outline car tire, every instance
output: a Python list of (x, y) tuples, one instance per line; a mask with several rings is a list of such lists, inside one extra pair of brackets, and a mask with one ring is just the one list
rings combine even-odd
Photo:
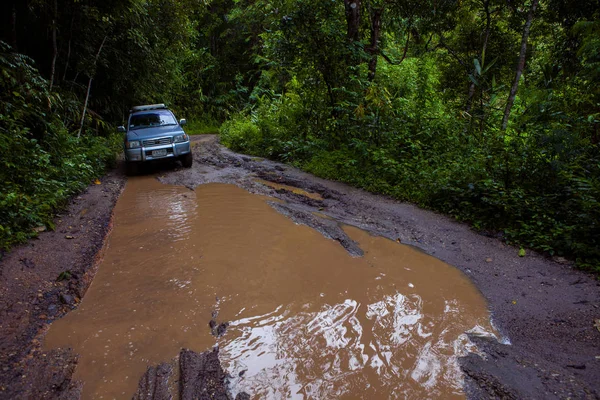
[(192, 166), (193, 162), (193, 156), (191, 152), (181, 157), (181, 162), (184, 168), (189, 168)]
[(126, 174), (129, 176), (134, 176), (139, 174), (139, 163), (133, 162), (126, 162)]

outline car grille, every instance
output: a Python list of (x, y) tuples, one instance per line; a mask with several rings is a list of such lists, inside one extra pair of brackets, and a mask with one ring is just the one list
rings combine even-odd
[(162, 145), (171, 144), (172, 142), (172, 138), (168, 137), (164, 138), (146, 140), (142, 140), (144, 141), (142, 143), (144, 147), (150, 147)]

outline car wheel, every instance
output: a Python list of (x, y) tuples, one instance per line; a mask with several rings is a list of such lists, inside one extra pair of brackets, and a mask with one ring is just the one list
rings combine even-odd
[(189, 168), (192, 166), (193, 162), (193, 156), (191, 152), (187, 154), (183, 156), (182, 155), (181, 162), (184, 168)]
[(138, 174), (139, 172), (139, 164), (135, 162), (126, 162), (126, 174), (129, 176), (134, 176)]

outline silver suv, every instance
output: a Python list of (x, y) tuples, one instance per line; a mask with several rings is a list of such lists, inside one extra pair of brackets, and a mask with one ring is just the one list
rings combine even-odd
[(189, 137), (182, 128), (186, 123), (185, 119), (177, 120), (172, 112), (163, 104), (153, 104), (133, 107), (129, 115), (127, 127), (119, 126), (118, 131), (126, 134), (124, 141), (124, 151), (128, 174), (132, 175), (137, 173), (142, 162), (172, 158), (180, 160), (183, 166), (189, 169), (192, 165), (193, 161)]

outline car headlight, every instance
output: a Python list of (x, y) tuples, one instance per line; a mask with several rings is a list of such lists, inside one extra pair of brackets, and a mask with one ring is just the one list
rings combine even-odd
[(133, 149), (141, 147), (141, 142), (136, 140), (137, 141), (129, 141), (126, 143), (126, 147), (130, 149)]
[(188, 140), (188, 135), (186, 134), (181, 134), (173, 137), (173, 142), (175, 143), (184, 142)]

